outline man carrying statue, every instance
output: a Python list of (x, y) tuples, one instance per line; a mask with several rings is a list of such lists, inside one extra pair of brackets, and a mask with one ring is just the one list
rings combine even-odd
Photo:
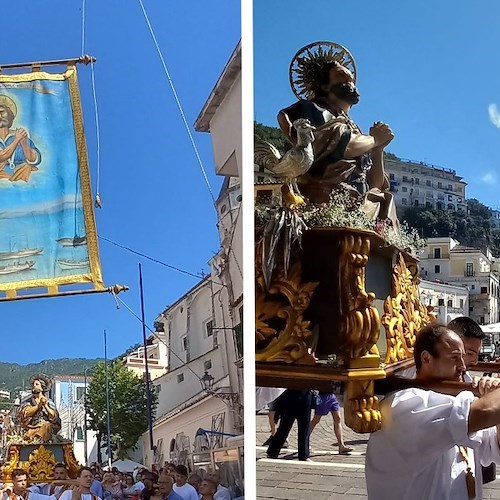
[(50, 387), (50, 380), (45, 375), (39, 374), (32, 377), (30, 381), (32, 385), (32, 394), (31, 398), (21, 404), (18, 416), (19, 422), (24, 432), (23, 437), (26, 441), (50, 442), (55, 435), (61, 430), (61, 421), (55, 405), (46, 395)]
[(383, 150), (395, 137), (387, 123), (377, 122), (371, 127), (368, 135), (364, 135), (349, 115), (350, 108), (359, 102), (359, 94), (355, 85), (356, 75), (355, 63), (350, 53), (342, 46), (328, 42), (316, 42), (303, 48), (295, 55), (290, 67), (290, 80), (293, 91), (300, 101), (280, 111), (278, 121), (283, 132), (295, 146), (296, 140), (296, 130), (292, 125), (294, 121), (300, 118), (308, 119), (313, 127), (314, 140), (312, 144), (315, 159), (308, 172), (297, 179), (301, 193), (313, 203), (328, 202), (330, 194), (337, 189), (347, 189), (352, 195), (361, 199), (365, 213), (371, 218), (390, 219), (395, 228), (399, 227), (392, 195), (388, 192), (389, 183), (384, 171)]

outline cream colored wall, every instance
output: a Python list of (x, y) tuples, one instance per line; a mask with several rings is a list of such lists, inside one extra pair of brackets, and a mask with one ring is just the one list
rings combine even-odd
[(212, 140), (216, 170), (219, 175), (220, 170), (234, 151), (236, 156), (237, 166), (237, 170), (225, 174), (241, 177), (242, 144), (241, 123), (241, 105), (242, 101), (241, 94), (241, 74), (233, 84), (210, 122), (210, 132)]
[(463, 276), (465, 271), (466, 265), (465, 267), (466, 261), (466, 260), (462, 258), (453, 258), (451, 261), (450, 271), (450, 275), (453, 276)]

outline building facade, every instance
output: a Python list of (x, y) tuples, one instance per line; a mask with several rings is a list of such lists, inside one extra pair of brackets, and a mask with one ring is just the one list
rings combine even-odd
[[(147, 467), (154, 463), (161, 465), (167, 460), (192, 466), (197, 453), (225, 446), (228, 438), (242, 433), (243, 425), (243, 376), (242, 372), (243, 350), (242, 324), (243, 318), (242, 233), (240, 173), (242, 160), (241, 145), (241, 48), (238, 43), (195, 123), (196, 131), (211, 133), (216, 173), (225, 177), (216, 202), (220, 249), (210, 261), (210, 275), (205, 277), (175, 303), (167, 308), (155, 321), (157, 333), (163, 332), (167, 348), (166, 371), (154, 380), (158, 395), (158, 405), (153, 427), (153, 449), (151, 449), (149, 432), (143, 434), (144, 452), (143, 462)], [(213, 388), (209, 390), (203, 385), (203, 378), (213, 381)]]
[[(167, 344), (164, 332), (157, 328), (155, 335), (150, 335), (147, 340), (147, 347), (148, 369), (150, 375), (150, 379), (154, 380), (167, 372), (168, 366), (168, 353)], [(144, 376), (145, 370), (145, 354), (146, 350), (143, 345), (125, 355), (122, 361), (127, 367), (130, 370), (140, 377)]]
[[(88, 429), (85, 437), (85, 396), (86, 386), (92, 378), (78, 375), (58, 375), (53, 377), (50, 393), (50, 397), (54, 402), (61, 418), (61, 428), (60, 435), (64, 438), (72, 441), (75, 455), (75, 457), (80, 464), (85, 464), (97, 461), (97, 443), (96, 432)], [(103, 459), (107, 456), (103, 452)]]
[(395, 203), (398, 208), (419, 207), (424, 207), (432, 209), (443, 209), (459, 211), (466, 211), (466, 183), (457, 175), (455, 170), (442, 168), (422, 162), (400, 159), (390, 154), (385, 156), (385, 169), (390, 181), (390, 189), (394, 197)]
[(446, 324), (458, 317), (469, 315), (469, 292), (466, 286), (446, 284), (434, 281), (421, 280), (419, 287), (419, 291), (421, 303), (426, 305), (430, 305), (434, 307), (433, 312), (436, 316), (438, 322), (442, 324)]
[(499, 301), (500, 297), (499, 274), (499, 264), (489, 251), (485, 252), (479, 249), (460, 245), (458, 241), (449, 238), (429, 238), (427, 247), (420, 259), (420, 273), (422, 278), (429, 281), (446, 283), (465, 287), (469, 293), (469, 306), (468, 315), (480, 324), (487, 324), (499, 322)]

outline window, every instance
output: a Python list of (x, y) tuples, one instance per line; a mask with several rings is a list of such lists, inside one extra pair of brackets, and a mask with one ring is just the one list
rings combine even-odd
[(178, 374), (177, 377), (177, 383), (180, 383), (184, 381), (184, 376), (181, 372), (181, 374)]
[[(466, 276), (469, 277), (473, 276), (474, 275), (473, 268), (473, 263), (466, 263)], [(474, 285), (472, 285), (472, 286), (474, 290)]]
[(464, 299), (460, 299), (460, 308), (463, 308), (464, 304)]
[(212, 365), (211, 360), (208, 360), (204, 362), (204, 371), (207, 371), (211, 369), (212, 367)]
[(431, 180), (426, 180), (426, 185), (428, 186), (432, 186), (432, 184)]
[[(256, 197), (256, 201), (265, 201), (271, 198), (272, 198), (273, 193), (272, 190), (266, 190), (268, 189), (264, 190), (259, 190), (257, 193)], [(263, 178), (262, 181), (264, 180)]]
[(457, 189), (458, 192), (461, 193), (462, 193), (462, 188), (460, 185)]
[(181, 338), (182, 350), (187, 351), (188, 345), (188, 341), (187, 336), (184, 336)]
[(487, 294), (488, 292), (488, 288), (486, 287), (481, 287), (481, 292), (479, 293), (483, 294)]
[(470, 313), (473, 312), (474, 309), (473, 306), (469, 306), (469, 311)]
[(471, 290), (475, 290), (475, 286), (473, 283), (471, 286)]
[(213, 320), (211, 320), (206, 323), (206, 336), (209, 337), (213, 336)]
[(79, 401), (84, 399), (85, 391), (85, 387), (83, 386), (77, 386), (76, 389), (76, 400)]
[(390, 173), (389, 176), (390, 180), (395, 180), (395, 175), (392, 173)]
[(416, 185), (419, 185), (419, 178), (415, 178), (414, 180)]
[(482, 326), (484, 323), (484, 316), (480, 316), (479, 321), (479, 322)]
[(444, 306), (444, 299), (438, 299), (438, 306)]
[(447, 306), (449, 307), (453, 307), (453, 302), (451, 299), (447, 301)]
[(84, 435), (82, 427), (78, 426), (76, 429), (76, 440), (81, 441), (85, 440), (84, 439)]
[(402, 198), (402, 205), (407, 205), (407, 200), (406, 198)]
[(431, 209), (433, 205), (432, 204), (431, 202), (426, 201), (426, 208), (427, 208)]
[(448, 184), (448, 189), (449, 191), (453, 191), (453, 187), (452, 184)]
[(433, 271), (437, 274), (441, 273), (440, 272), (440, 265), (435, 265), (435, 270)]
[(403, 176), (403, 182), (409, 182), (409, 181), (407, 176)]
[(438, 188), (441, 189), (442, 189), (443, 185), (442, 187), (442, 182), (438, 182)]
[(417, 200), (414, 201), (414, 206), (417, 207), (419, 206), (419, 201)]
[(453, 196), (452, 195), (448, 195), (448, 201), (453, 201)]
[(402, 187), (402, 192), (406, 192), (405, 193), (408, 191), (407, 187)]
[(441, 257), (441, 249), (439, 248), (435, 248), (434, 251), (434, 258), (436, 259), (440, 259)]

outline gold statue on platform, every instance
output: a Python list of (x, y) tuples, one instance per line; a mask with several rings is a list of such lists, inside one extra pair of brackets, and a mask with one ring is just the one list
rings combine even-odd
[(49, 378), (42, 374), (38, 374), (31, 378), (32, 390), (32, 394), (31, 398), (21, 404), (18, 416), (20, 424), (23, 430), (23, 439), (28, 442), (52, 442), (61, 428), (61, 421), (56, 406), (46, 395), (50, 388), (51, 382)]

